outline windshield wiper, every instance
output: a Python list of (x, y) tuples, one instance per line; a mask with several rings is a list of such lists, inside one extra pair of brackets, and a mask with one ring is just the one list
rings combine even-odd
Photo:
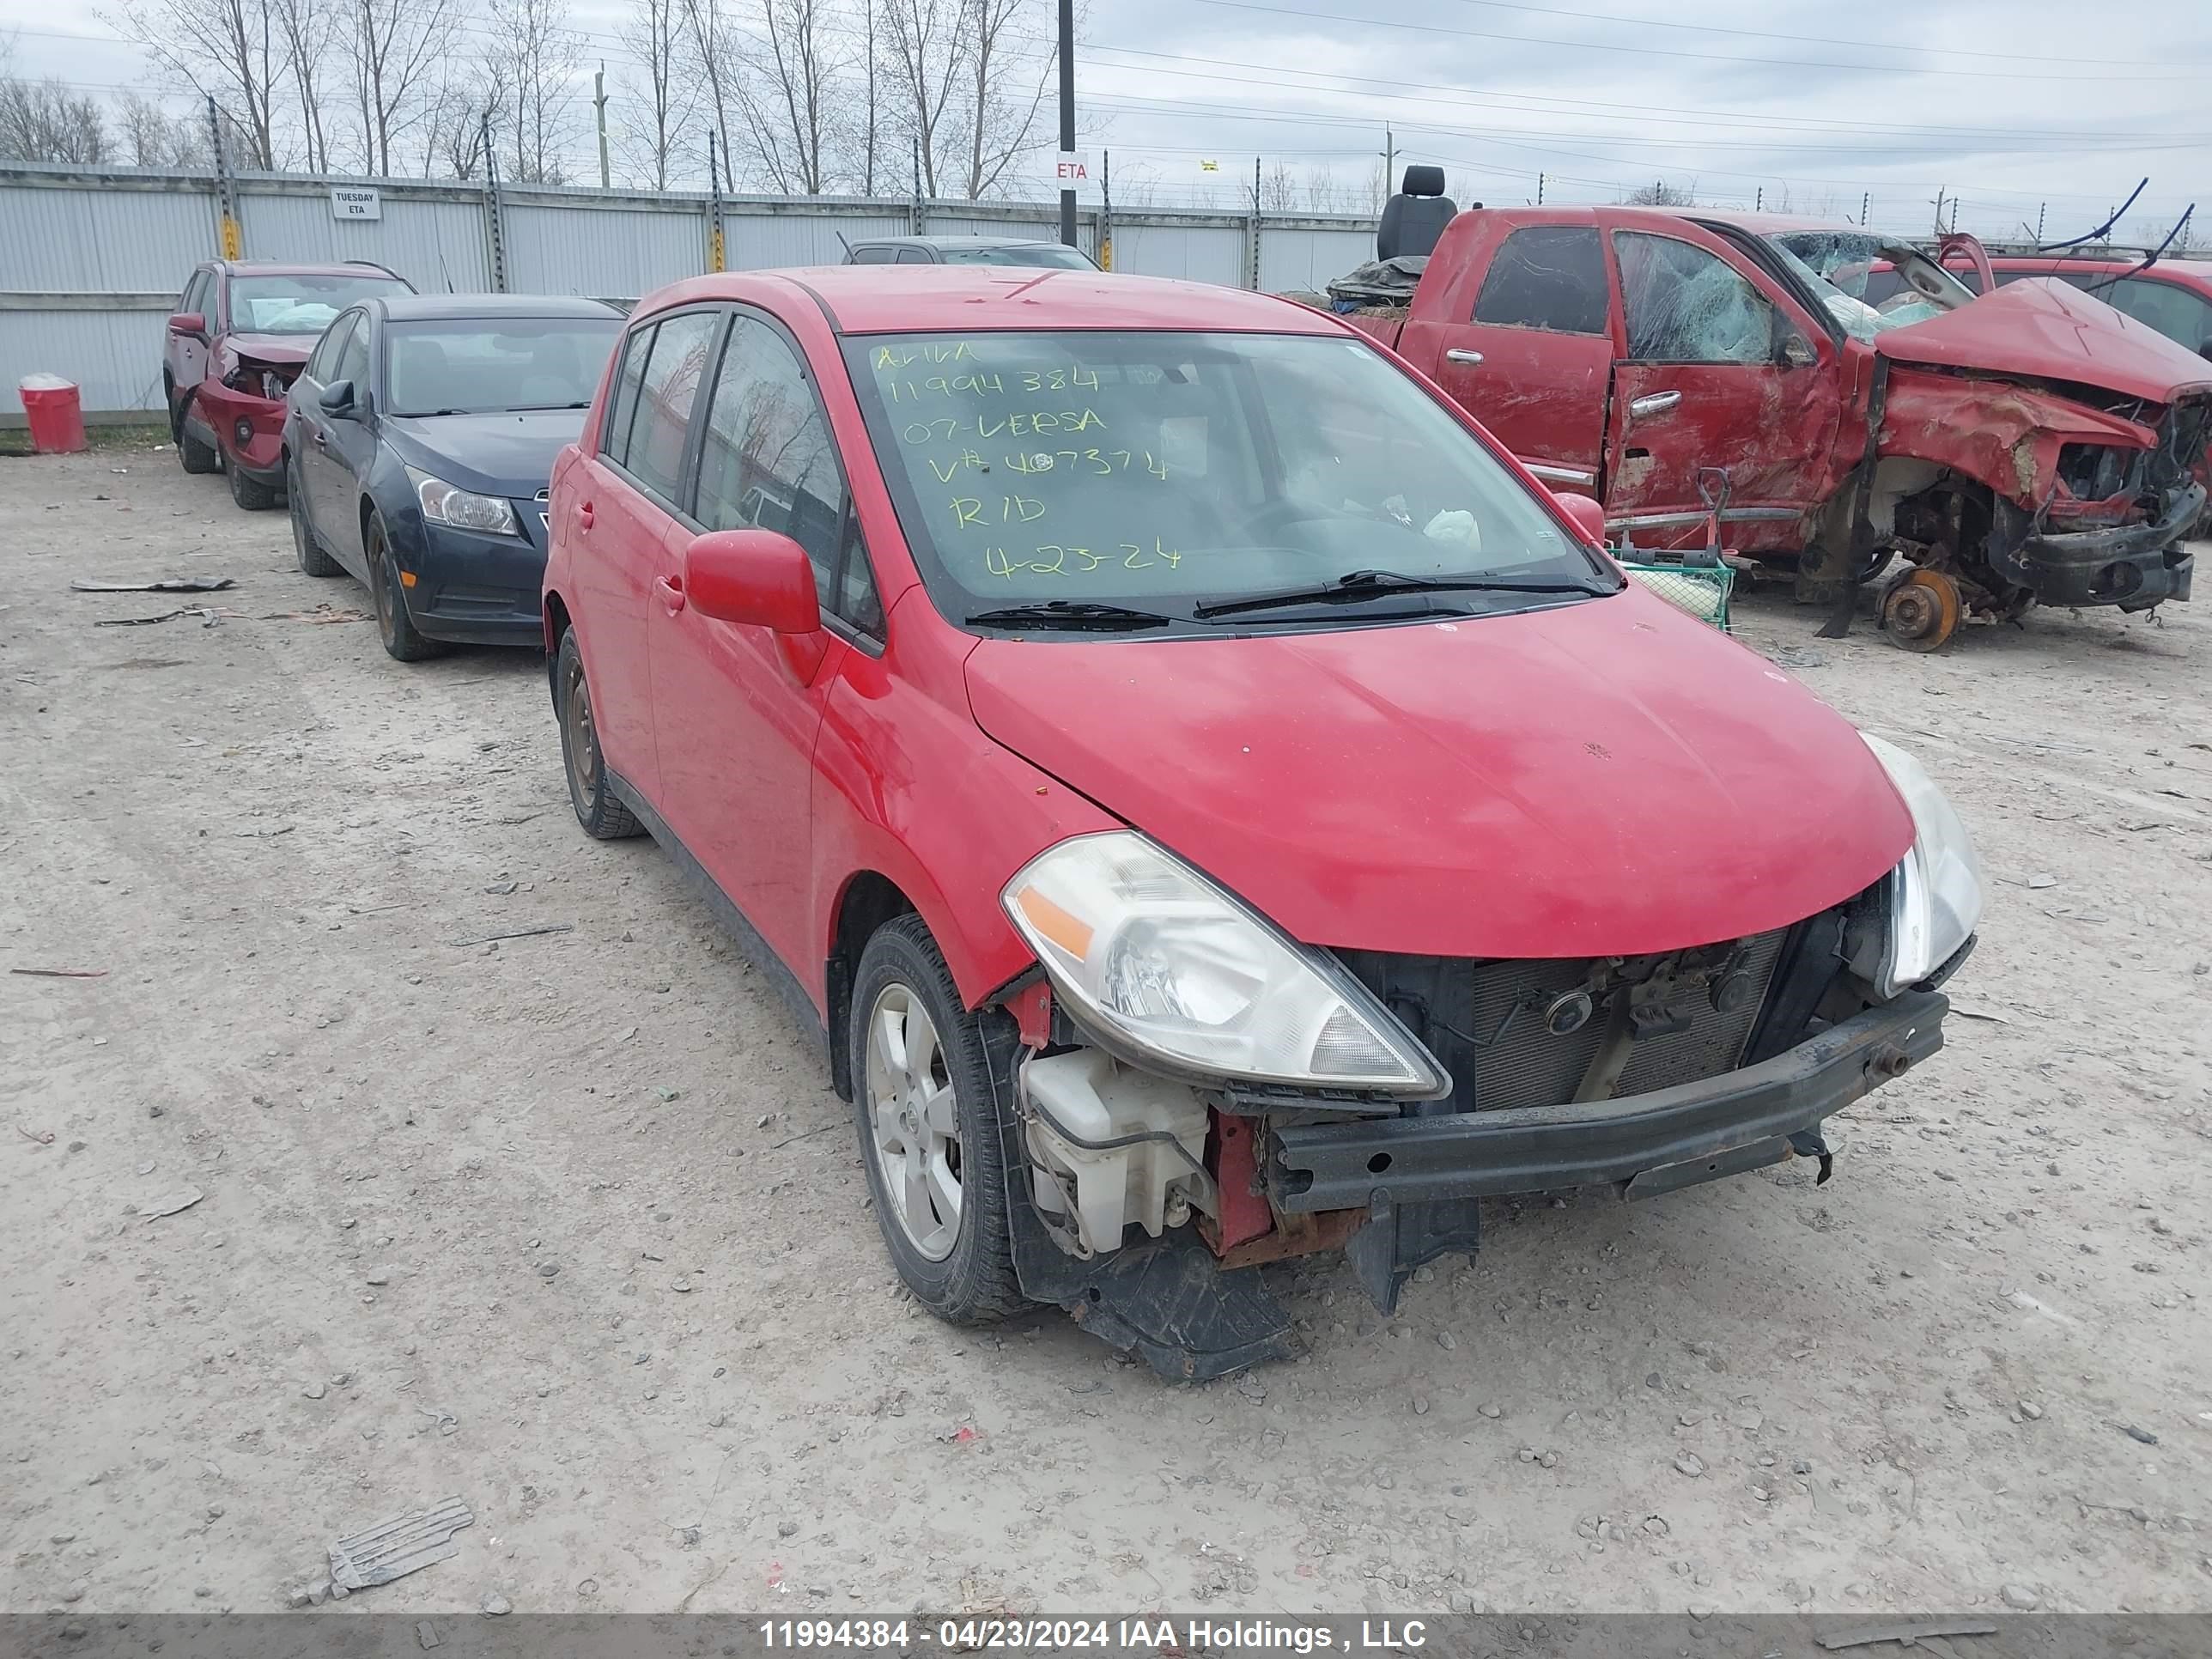
[(1261, 610), (1310, 603), (1344, 604), (1406, 593), (1462, 592), (1607, 594), (1616, 590), (1589, 580), (1507, 577), (1423, 578), (1382, 570), (1364, 569), (1350, 572), (1327, 583), (1194, 606), (1192, 615), (1200, 621)]
[(1178, 618), (1107, 603), (1054, 599), (1000, 608), (969, 615), (965, 620), (969, 625), (1035, 629), (1039, 628), (1103, 630), (1146, 629), (1170, 624)]

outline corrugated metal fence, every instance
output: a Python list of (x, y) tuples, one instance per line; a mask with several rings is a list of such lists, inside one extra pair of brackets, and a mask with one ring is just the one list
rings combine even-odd
[[(247, 173), (234, 179), (245, 258), (299, 261), (375, 260), (427, 290), (542, 292), (630, 300), (707, 267), (714, 204), (707, 195), (501, 185), (495, 204), (478, 185)], [(216, 183), (210, 173), (14, 164), (0, 168), (0, 425), (22, 421), (13, 388), (29, 372), (57, 372), (79, 383), (88, 412), (158, 410), (163, 324), (193, 265), (219, 252)], [(1278, 291), (1310, 291), (1373, 255), (1374, 224), (1369, 218), (1115, 210), (1107, 226), (1115, 270)], [(721, 200), (727, 268), (750, 269), (837, 263), (846, 239), (911, 234), (1056, 234), (1056, 205), (745, 197)], [(374, 185), (380, 216), (362, 222), (337, 216), (333, 187)], [(1099, 210), (1085, 207), (1081, 234), (1086, 251), (1099, 253)]]

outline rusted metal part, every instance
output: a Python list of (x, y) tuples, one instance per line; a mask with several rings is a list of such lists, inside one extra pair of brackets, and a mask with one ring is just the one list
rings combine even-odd
[(1209, 1158), (1220, 1213), (1218, 1218), (1199, 1212), (1198, 1225), (1209, 1247), (1225, 1261), (1241, 1246), (1268, 1234), (1275, 1224), (1260, 1181), (1255, 1143), (1255, 1121), (1216, 1110), (1210, 1136)]
[(1369, 1218), (1368, 1212), (1358, 1209), (1315, 1213), (1287, 1213), (1279, 1217), (1274, 1229), (1223, 1254), (1223, 1269), (1256, 1265), (1343, 1247)]
[(1015, 1019), (1021, 1044), (1031, 1049), (1041, 1049), (1051, 1042), (1052, 1002), (1049, 982), (1041, 978), (1006, 997), (1003, 1006)]

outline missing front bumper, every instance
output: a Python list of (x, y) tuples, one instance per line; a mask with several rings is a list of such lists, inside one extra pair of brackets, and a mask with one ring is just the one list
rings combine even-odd
[(2173, 493), (2158, 521), (2082, 532), (2031, 535), (2021, 548), (2019, 557), (2039, 602), (2046, 605), (2088, 606), (2114, 605), (2129, 611), (2143, 610), (2167, 601), (2189, 600), (2194, 559), (2179, 546), (2206, 506), (2207, 493), (2203, 485), (2193, 483)]
[(1270, 1185), (1278, 1206), (1290, 1212), (1319, 1212), (1441, 1202), (1620, 1182), (1632, 1193), (1668, 1189), (1778, 1160), (1796, 1136), (1939, 1051), (1948, 1000), (1934, 992), (1911, 992), (1838, 1024), (1778, 1056), (1714, 1078), (1605, 1102), (1282, 1127), (1269, 1138)]

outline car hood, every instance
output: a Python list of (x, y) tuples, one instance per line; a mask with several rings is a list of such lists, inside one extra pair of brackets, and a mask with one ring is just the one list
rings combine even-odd
[(296, 366), (303, 364), (318, 342), (318, 336), (284, 335), (234, 332), (224, 337), (224, 343), (237, 355), (274, 366)]
[(547, 487), (554, 461), (562, 447), (579, 439), (587, 411), (564, 410), (428, 416), (386, 416), (382, 429), (404, 461), (464, 489), (485, 494), (528, 499)]
[(1887, 775), (1848, 722), (1765, 659), (1633, 586), (1620, 595), (1516, 616), (1224, 640), (984, 640), (966, 660), (970, 706), (986, 732), (1235, 890), (1295, 938), (1324, 946), (1474, 957), (1629, 956), (1746, 937), (1795, 922), (1860, 892), (1895, 866), (1911, 845), (1912, 823)]
[(2185, 391), (2212, 387), (2212, 363), (2098, 299), (2053, 278), (2027, 278), (2002, 287), (1958, 309), (1876, 336), (1876, 349), (1895, 361), (2094, 386), (2127, 396), (2166, 403)]

